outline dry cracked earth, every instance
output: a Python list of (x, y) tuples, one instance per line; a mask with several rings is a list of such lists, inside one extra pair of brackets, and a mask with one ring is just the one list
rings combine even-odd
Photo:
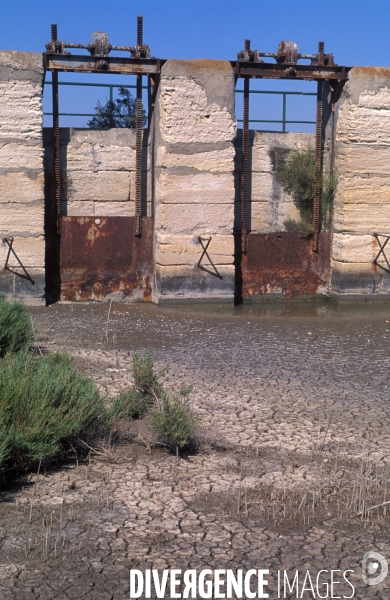
[[(77, 357), (79, 366), (112, 396), (131, 382), (131, 353), (152, 347), (158, 367), (168, 367), (163, 376), (166, 387), (175, 390), (183, 384), (194, 385), (191, 398), (194, 411), (201, 419), (196, 448), (178, 459), (162, 446), (150, 447), (148, 436), (139, 422), (124, 435), (119, 446), (106, 439), (83, 462), (70, 455), (68, 462), (53, 466), (43, 465), (38, 478), (34, 472), (3, 488), (0, 497), (0, 600), (68, 600), (75, 599), (108, 600), (129, 598), (129, 569), (244, 569), (268, 569), (268, 597), (278, 598), (277, 571), (287, 570), (290, 580), (298, 569), (299, 597), (351, 597), (352, 589), (342, 578), (348, 568), (355, 598), (390, 598), (390, 575), (380, 585), (367, 585), (362, 578), (362, 557), (368, 551), (377, 551), (390, 561), (390, 518), (386, 503), (390, 498), (390, 436), (389, 367), (390, 309), (386, 307), (336, 308), (325, 305), (246, 306), (236, 309), (217, 307), (162, 308), (150, 305), (60, 304), (44, 309), (31, 309), (41, 351), (69, 351)], [(331, 569), (339, 582), (333, 589), (315, 586), (318, 571), (322, 570), (321, 583), (330, 581)], [(302, 585), (307, 570), (312, 575), (313, 591)], [(288, 592), (279, 597), (297, 597), (296, 590)]]

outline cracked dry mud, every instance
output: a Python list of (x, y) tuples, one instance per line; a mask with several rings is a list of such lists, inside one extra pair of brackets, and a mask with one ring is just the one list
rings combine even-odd
[[(389, 367), (390, 312), (389, 308), (334, 309), (318, 304), (299, 307), (187, 308), (166, 309), (148, 305), (112, 305), (107, 327), (108, 305), (90, 304), (86, 305), (58, 305), (44, 309), (31, 309), (41, 346), (46, 352), (67, 350), (78, 357), (80, 367), (111, 395), (129, 384), (132, 351), (153, 348), (158, 367), (169, 367), (163, 377), (167, 388), (178, 388), (181, 383), (194, 384), (193, 408), (201, 418), (200, 450), (176, 460), (165, 448), (149, 451), (133, 440), (78, 464), (73, 458), (65, 465), (45, 469), (38, 478), (33, 474), (2, 492), (0, 506), (0, 599), (94, 599), (104, 600), (129, 598), (129, 569), (269, 569), (269, 598), (276, 598), (276, 570), (317, 572), (322, 569), (355, 569), (350, 579), (356, 589), (355, 598), (389, 598), (389, 583), (366, 587), (361, 578), (362, 554), (374, 549), (390, 560), (390, 518), (383, 507), (359, 517), (359, 501), (374, 505), (386, 500), (390, 468), (390, 414), (388, 373)], [(351, 595), (351, 588), (339, 585), (334, 595)]]

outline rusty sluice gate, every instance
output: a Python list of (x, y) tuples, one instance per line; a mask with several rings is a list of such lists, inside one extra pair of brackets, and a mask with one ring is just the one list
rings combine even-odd
[[(48, 209), (45, 224), (48, 251), (46, 257), (47, 273), (47, 296), (52, 299), (70, 300), (95, 298), (100, 299), (111, 293), (121, 292), (126, 296), (132, 295), (135, 290), (142, 291), (143, 299), (148, 300), (151, 296), (151, 286), (153, 247), (153, 220), (142, 215), (142, 141), (143, 129), (142, 106), (142, 76), (148, 76), (149, 99), (149, 124), (154, 104), (161, 68), (165, 61), (151, 57), (149, 46), (143, 43), (143, 17), (137, 16), (137, 43), (133, 46), (112, 46), (106, 32), (93, 32), (90, 44), (76, 44), (58, 40), (57, 25), (51, 25), (51, 40), (46, 45), (46, 51), (43, 55), (45, 69), (52, 72), (53, 132), (53, 167), (55, 183), (54, 206)], [(136, 113), (136, 183), (135, 217), (61, 217), (61, 187), (58, 72), (85, 72), (105, 74), (129, 74), (137, 76)], [(86, 49), (90, 55), (72, 55), (67, 49)], [(111, 51), (130, 53), (128, 57), (110, 56)]]
[[(94, 32), (89, 44), (75, 44), (58, 40), (57, 25), (52, 26), (50, 41), (43, 56), (45, 68), (53, 73), (53, 134), (55, 189), (54, 204), (46, 216), (49, 275), (48, 281), (61, 282), (61, 298), (66, 299), (102, 298), (110, 293), (121, 292), (127, 297), (136, 291), (146, 299), (151, 296), (150, 281), (153, 265), (153, 220), (142, 215), (142, 76), (148, 76), (149, 100), (149, 123), (158, 87), (161, 68), (166, 61), (151, 56), (149, 47), (143, 43), (143, 17), (137, 17), (137, 43), (133, 46), (111, 46), (106, 32)], [(348, 75), (349, 68), (336, 65), (332, 54), (325, 54), (323, 41), (319, 43), (318, 52), (314, 54), (299, 54), (296, 42), (284, 41), (280, 43), (276, 53), (261, 52), (251, 49), (250, 40), (245, 40), (245, 47), (231, 63), (235, 78), (244, 78), (243, 159), (241, 194), (241, 228), (234, 232), (236, 244), (235, 254), (236, 280), (240, 287), (240, 296), (261, 295), (273, 289), (281, 289), (289, 297), (299, 294), (312, 294), (327, 281), (329, 271), (330, 239), (328, 233), (321, 233), (320, 211), (323, 140), (324, 133), (322, 107), (324, 91), (329, 86), (334, 123), (335, 106)], [(131, 74), (137, 76), (136, 114), (136, 184), (135, 217), (61, 217), (60, 208), (61, 173), (60, 169), (58, 72), (72, 72), (110, 74)], [(313, 214), (314, 236), (312, 242), (292, 233), (252, 234), (248, 217), (249, 189), (249, 95), (251, 78), (263, 78), (317, 81), (316, 152), (317, 179)], [(72, 54), (67, 49), (88, 51), (90, 55)], [(112, 51), (129, 53), (127, 57), (109, 55)], [(311, 64), (298, 64), (299, 60), (309, 60)], [(274, 59), (275, 63), (265, 62), (262, 58)], [(59, 286), (56, 282), (54, 287), (58, 292)]]
[(255, 234), (248, 235), (248, 252), (242, 256), (242, 295), (244, 299), (253, 298), (259, 298), (265, 294), (278, 296), (282, 295), (290, 299), (300, 295), (312, 296), (328, 283), (330, 274), (330, 232), (320, 233), (318, 237), (318, 252), (312, 252), (311, 241), (296, 233), (276, 232), (277, 233)]
[(151, 300), (151, 282), (153, 271), (153, 219), (149, 217), (143, 218), (143, 234), (141, 240), (130, 234), (134, 227), (134, 217), (62, 217), (62, 234), (60, 260), (61, 300), (74, 300), (102, 299), (110, 294), (119, 293), (125, 298), (141, 298), (145, 300)]
[[(236, 77), (244, 78), (243, 130), (242, 141), (242, 153), (243, 157), (241, 187), (241, 231), (235, 232), (236, 292), (236, 303), (249, 296), (260, 296), (274, 292), (282, 293), (289, 298), (298, 295), (312, 295), (328, 281), (330, 268), (330, 234), (321, 232), (320, 213), (324, 129), (323, 124), (323, 105), (324, 81), (328, 82), (331, 95), (331, 103), (333, 112), (349, 72), (349, 68), (336, 65), (332, 54), (324, 54), (324, 42), (319, 42), (317, 54), (300, 54), (296, 43), (291, 41), (281, 41), (276, 53), (266, 53), (251, 49), (250, 40), (245, 40), (244, 49), (238, 52), (237, 61), (231, 63)], [(249, 141), (249, 95), (251, 78), (265, 78), (295, 80), (317, 81), (316, 130), (315, 153), (317, 177), (313, 206), (313, 240), (304, 239), (300, 235), (286, 232), (261, 234), (251, 233), (248, 218)], [(300, 59), (310, 60), (310, 64), (297, 64)], [(262, 58), (273, 58), (277, 63), (265, 62)], [(333, 156), (330, 164), (333, 168)]]

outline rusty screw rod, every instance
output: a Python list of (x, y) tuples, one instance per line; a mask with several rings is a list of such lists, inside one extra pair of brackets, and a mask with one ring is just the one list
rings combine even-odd
[(143, 45), (143, 19), (142, 15), (138, 15), (137, 18), (137, 46), (139, 46), (139, 47)]
[[(314, 235), (313, 246), (313, 251), (318, 253), (318, 240), (320, 228), (320, 204), (322, 181), (322, 133), (323, 111), (323, 81), (318, 79), (317, 86), (316, 126), (315, 159), (317, 177), (314, 197), (313, 216)], [(319, 65), (323, 65), (324, 47), (324, 42), (319, 42), (318, 52), (319, 60)]]
[[(54, 71), (52, 73), (52, 93), (53, 115), (53, 156), (54, 168), (55, 190), (55, 210), (57, 234), (61, 236), (61, 184), (60, 161), (60, 144), (59, 121), (59, 97), (58, 72)], [(57, 42), (58, 38), (57, 25), (52, 23), (51, 28), (51, 36), (53, 42)]]
[[(134, 235), (141, 238), (142, 232), (141, 205), (142, 195), (142, 75), (137, 75), (136, 90), (136, 190), (135, 213)], [(137, 16), (137, 49), (138, 55), (143, 41), (143, 16)]]
[[(248, 191), (249, 149), (249, 77), (244, 77), (244, 92), (243, 115), (243, 128), (242, 147), (243, 157), (242, 180), (241, 209), (241, 248), (243, 253), (246, 253), (247, 249), (248, 221)], [(245, 50), (250, 51), (250, 40), (245, 40)]]

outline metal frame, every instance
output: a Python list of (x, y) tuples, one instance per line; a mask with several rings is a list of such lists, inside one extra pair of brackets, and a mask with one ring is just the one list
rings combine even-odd
[[(230, 61), (236, 78), (244, 78), (243, 136), (242, 147), (243, 159), (241, 201), (241, 252), (246, 254), (247, 250), (248, 222), (247, 216), (248, 210), (248, 184), (249, 170), (248, 166), (249, 148), (249, 96), (250, 92), (249, 83), (251, 78), (267, 78), (293, 80), (317, 81), (316, 139), (315, 145), (316, 155), (317, 179), (314, 202), (313, 215), (314, 236), (312, 250), (318, 253), (318, 237), (320, 229), (320, 201), (321, 191), (323, 130), (322, 121), (323, 81), (329, 81), (332, 95), (332, 111), (336, 110), (335, 105), (345, 82), (348, 77), (349, 67), (334, 65), (333, 54), (324, 54), (324, 42), (319, 42), (318, 53), (311, 55), (298, 54), (298, 48), (294, 42), (281, 42), (277, 53), (261, 53), (256, 50), (251, 50), (250, 40), (246, 39), (244, 50), (238, 53), (238, 61)], [(270, 57), (276, 60), (278, 64), (266, 63), (259, 57)], [(298, 65), (298, 59), (311, 59), (311, 65)]]
[[(53, 160), (55, 184), (55, 199), (56, 225), (58, 240), (61, 236), (61, 208), (60, 204), (61, 188), (59, 122), (59, 85), (58, 76), (59, 72), (69, 72), (111, 74), (129, 74), (137, 76), (136, 93), (136, 193), (134, 235), (138, 237), (142, 236), (142, 137), (143, 133), (142, 120), (142, 75), (148, 75), (149, 123), (151, 110), (154, 105), (161, 68), (165, 61), (151, 57), (149, 47), (143, 44), (143, 16), (137, 16), (137, 46), (111, 46), (108, 42), (107, 34), (103, 33), (95, 34), (95, 40), (88, 45), (67, 43), (58, 39), (57, 25), (53, 24), (51, 28), (51, 41), (46, 44), (47, 51), (43, 54), (44, 69), (52, 72), (53, 136)], [(67, 48), (85, 49), (89, 51), (91, 55), (73, 55), (66, 51)], [(112, 50), (131, 53), (129, 57), (108, 56)]]
[[(317, 96), (317, 92), (308, 92), (286, 91), (262, 90), (249, 90), (249, 94), (270, 94), (283, 96), (282, 113), (282, 119), (249, 119), (249, 123), (273, 123), (282, 125), (282, 129), (281, 133), (286, 133), (286, 124), (306, 124), (315, 125), (317, 121), (291, 120), (287, 120), (287, 96)], [(244, 93), (244, 90), (234, 90), (238, 93)], [(237, 122), (243, 122), (243, 119), (237, 119)], [(264, 131), (270, 131), (269, 129)]]

